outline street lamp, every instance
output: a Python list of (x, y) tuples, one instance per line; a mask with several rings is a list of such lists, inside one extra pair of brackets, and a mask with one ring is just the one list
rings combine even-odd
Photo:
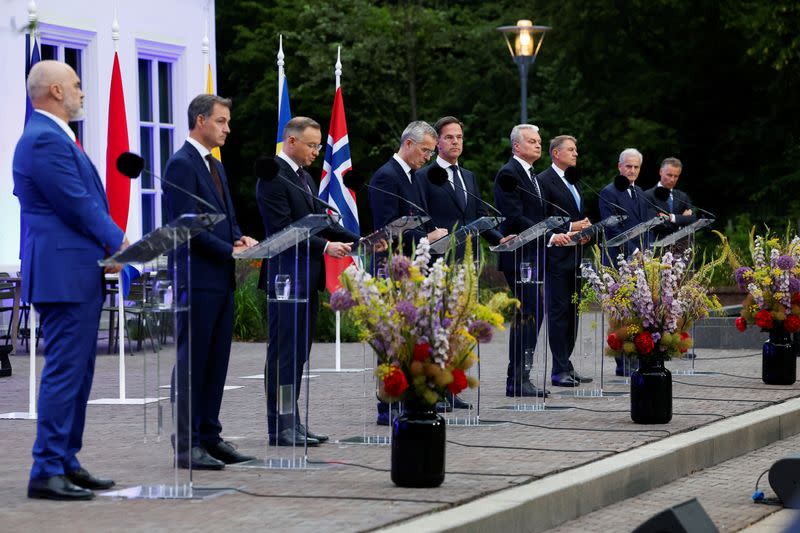
[(518, 67), (520, 79), (521, 101), (521, 124), (527, 123), (527, 79), (529, 70), (535, 61), (541, 47), (545, 34), (552, 27), (544, 26), (534, 26), (531, 20), (519, 20), (515, 26), (502, 26), (497, 28), (504, 36), (513, 59)]

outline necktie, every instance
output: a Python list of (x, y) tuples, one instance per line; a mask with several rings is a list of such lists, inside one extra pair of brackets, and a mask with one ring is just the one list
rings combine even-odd
[(313, 195), (313, 191), (310, 185), (310, 175), (302, 168), (298, 168), (298, 175), (300, 178), (302, 184), (307, 191)]
[(409, 182), (413, 184), (415, 180), (414, 181), (415, 175), (415, 171), (414, 169), (410, 169), (409, 174)]
[[(449, 167), (452, 173), (452, 179), (453, 177), (452, 185), (454, 189), (457, 202), (459, 207), (462, 211), (466, 209), (466, 190), (465, 185), (458, 171), (458, 165), (452, 165)], [(456, 187), (456, 180), (458, 180), (459, 185)]]
[(536, 175), (532, 167), (529, 170), (529, 174), (531, 181), (534, 186), (538, 199), (540, 206), (543, 206), (543, 201), (540, 188), (536, 179)]
[(82, 152), (84, 152), (84, 150), (80, 141), (76, 136), (75, 142), (78, 147), (81, 151)]
[(669, 198), (668, 196), (667, 203), (670, 215), (671, 214), (675, 211), (672, 210), (674, 209), (673, 198), (672, 192), (670, 190)]
[(577, 207), (580, 212), (581, 209), (581, 200), (576, 187), (571, 183), (567, 182), (568, 186), (569, 189), (575, 201)]
[(632, 186), (631, 185), (628, 189), (630, 197), (633, 199), (636, 199), (636, 195), (635, 188)]
[(205, 158), (207, 161), (209, 166), (209, 170), (217, 192), (220, 200), (223, 205), (225, 204), (225, 199), (221, 179), (217, 168), (215, 159), (212, 154), (208, 154)]

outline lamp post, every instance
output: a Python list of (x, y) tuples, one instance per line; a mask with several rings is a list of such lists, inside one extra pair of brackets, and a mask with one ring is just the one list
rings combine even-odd
[(517, 64), (520, 78), (521, 112), (521, 124), (527, 123), (527, 80), (529, 69), (533, 65), (541, 47), (545, 33), (552, 29), (547, 26), (534, 26), (531, 20), (519, 20), (515, 26), (502, 26), (497, 28), (504, 36), (513, 60)]

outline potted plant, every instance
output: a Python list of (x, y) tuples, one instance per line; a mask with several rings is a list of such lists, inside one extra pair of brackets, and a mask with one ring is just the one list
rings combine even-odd
[[(379, 384), (378, 397), (387, 402), (402, 401), (403, 411), (393, 424), (391, 477), (396, 485), (411, 487), (431, 487), (440, 485), (444, 481), (445, 445), (445, 421), (434, 409), (447, 391), (455, 395), (468, 387), (478, 387), (478, 380), (466, 372), (477, 360), (474, 350), (477, 342), (490, 342), (494, 328), (503, 328), (502, 309), (517, 301), (498, 293), (487, 306), (479, 303), (477, 289), (478, 270), (471, 259), (457, 261), (438, 258), (431, 266), (428, 239), (420, 239), (412, 258), (390, 252), (383, 278), (351, 266), (342, 275), (342, 287), (331, 295), (330, 304), (333, 309), (350, 313), (354, 316), (363, 338), (375, 351), (378, 361), (376, 372)], [(467, 241), (465, 257), (472, 258), (471, 242)]]
[(800, 237), (796, 236), (790, 238), (788, 233), (784, 238), (775, 237), (768, 230), (765, 235), (756, 236), (754, 227), (750, 234), (749, 252), (750, 258), (749, 265), (739, 259), (723, 235), (718, 233), (729, 261), (734, 269), (734, 277), (740, 288), (747, 292), (736, 326), (739, 331), (745, 331), (750, 323), (769, 333), (769, 339), (763, 344), (762, 357), (762, 379), (765, 384), (790, 385), (796, 382), (796, 355), (794, 351), (791, 335), (800, 331)]
[(692, 346), (691, 329), (695, 321), (708, 315), (710, 310), (720, 308), (716, 296), (710, 296), (707, 287), (713, 268), (722, 261), (710, 262), (694, 273), (690, 268), (692, 260), (691, 249), (679, 254), (665, 253), (659, 257), (648, 251), (643, 253), (637, 249), (629, 259), (619, 256), (616, 267), (600, 265), (599, 261), (583, 265), (583, 276), (588, 281), (583, 288), (582, 307), (594, 301), (601, 306), (608, 320), (609, 331), (605, 352), (608, 356), (637, 358), (639, 368), (631, 373), (631, 418), (635, 423), (649, 424), (670, 422), (672, 415), (671, 373), (664, 366), (665, 361), (686, 352)]

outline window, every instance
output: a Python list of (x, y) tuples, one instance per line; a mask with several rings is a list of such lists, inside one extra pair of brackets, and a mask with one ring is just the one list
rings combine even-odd
[(174, 101), (173, 92), (173, 62), (141, 53), (138, 60), (139, 116), (140, 152), (145, 161), (145, 171), (142, 175), (141, 186), (141, 226), (143, 235), (160, 226), (166, 217), (161, 200), (161, 185), (153, 176), (161, 176), (168, 160), (173, 152), (175, 126), (173, 116)]
[[(46, 60), (50, 59), (55, 60), (62, 61), (70, 65), (75, 71), (80, 79), (83, 80), (83, 71), (84, 49), (70, 45), (61, 44), (48, 39), (43, 38), (41, 46), (41, 59)], [(69, 126), (75, 134), (78, 141), (83, 145), (85, 140), (84, 135), (84, 119), (69, 122)]]

